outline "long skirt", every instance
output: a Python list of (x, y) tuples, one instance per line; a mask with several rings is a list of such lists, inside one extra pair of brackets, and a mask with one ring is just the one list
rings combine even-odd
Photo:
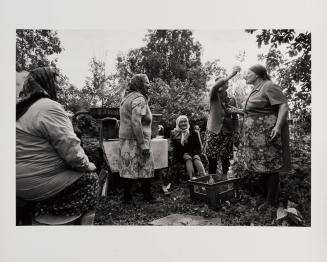
[(95, 209), (97, 202), (98, 193), (99, 189), (98, 176), (96, 173), (84, 173), (80, 178), (60, 192), (52, 197), (48, 199), (41, 201), (36, 204), (36, 215), (46, 214), (66, 216), (74, 215), (83, 214)]
[(271, 132), (275, 125), (277, 120), (277, 116), (272, 114), (268, 115), (247, 115), (244, 119), (240, 146), (237, 155), (239, 163), (245, 170), (258, 173), (272, 173), (281, 171), (286, 164), (283, 158), (285, 158), (287, 152), (282, 150), (288, 149), (288, 139), (285, 139), (286, 124), (282, 129), (282, 135), (278, 137), (273, 141), (270, 138)]
[(150, 178), (154, 177), (154, 164), (153, 155), (150, 149), (149, 157), (144, 157), (140, 148), (138, 145), (136, 140), (120, 139), (120, 176), (123, 178), (137, 179), (140, 178)]

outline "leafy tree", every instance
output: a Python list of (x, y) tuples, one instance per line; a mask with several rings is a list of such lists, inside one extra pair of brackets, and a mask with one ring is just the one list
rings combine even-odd
[[(201, 66), (201, 46), (199, 42), (194, 40), (192, 31), (188, 30), (150, 30), (146, 36), (146, 51), (150, 53), (145, 61), (145, 66), (146, 72), (150, 72), (149, 76), (150, 78), (159, 77), (168, 83), (174, 79), (179, 79), (183, 81), (187, 79), (187, 73), (189, 69)], [(149, 71), (154, 68), (156, 70)]]
[(82, 92), (77, 88), (73, 85), (68, 83), (67, 85), (61, 85), (61, 88), (59, 94), (59, 102), (64, 106), (66, 110), (72, 112), (72, 113), (76, 113), (79, 111), (88, 111), (89, 109), (89, 105), (86, 99), (82, 96)]
[(145, 38), (145, 46), (137, 49), (132, 49), (125, 55), (120, 54), (117, 58), (117, 73), (121, 86), (126, 86), (130, 77), (136, 73), (143, 73), (147, 74), (152, 84), (150, 88), (150, 92), (151, 96), (150, 103), (153, 112), (163, 114), (163, 120), (168, 123), (173, 123), (177, 116), (181, 114), (187, 114), (191, 120), (197, 120), (204, 118), (203, 109), (205, 107), (206, 89), (206, 83), (208, 75), (206, 68), (202, 66), (200, 58), (201, 54), (201, 47), (200, 43), (194, 40), (190, 30), (149, 30)]
[(207, 82), (210, 81), (214, 81), (218, 78), (227, 76), (227, 72), (226, 69), (220, 66), (220, 61), (221, 60), (217, 59), (213, 61), (207, 61), (204, 65), (204, 69), (206, 73), (207, 78)]
[(61, 43), (56, 31), (50, 30), (40, 30), (20, 29), (16, 29), (16, 71), (20, 72), (24, 70), (26, 71), (30, 71), (35, 68), (45, 66), (55, 66), (57, 60), (49, 58), (51, 55), (58, 54), (63, 50)]
[[(256, 33), (256, 40), (260, 48), (262, 44), (270, 46), (268, 53), (265, 55), (261, 55), (259, 58), (266, 61), (266, 65), (271, 74), (281, 86), (284, 90), (290, 101), (292, 118), (298, 120), (306, 131), (309, 131), (311, 127), (311, 33), (309, 32), (296, 33), (295, 30), (289, 29), (291, 30), (261, 30), (258, 34), (257, 30), (245, 30), (249, 33)], [(282, 53), (280, 46), (284, 46), (286, 51)]]
[(145, 37), (145, 47), (130, 50), (127, 56), (119, 56), (117, 60), (118, 61), (117, 68), (123, 76), (128, 77), (135, 73), (146, 73), (151, 81), (156, 78), (160, 78), (169, 84), (174, 79), (186, 80), (188, 76), (187, 73), (189, 69), (201, 66), (201, 62), (200, 58), (201, 54), (201, 47), (200, 43), (194, 40), (192, 35), (192, 31), (188, 30), (149, 30), (147, 35)]
[(103, 104), (105, 88), (105, 83), (107, 79), (107, 77), (105, 71), (105, 62), (98, 60), (94, 57), (90, 61), (89, 65), (90, 67), (89, 72), (90, 70), (90, 76), (87, 77), (85, 81), (85, 85), (82, 90), (82, 94), (84, 94), (88, 101), (91, 106), (95, 106), (99, 102)]
[(103, 106), (108, 107), (119, 107), (122, 96), (125, 89), (126, 85), (125, 81), (120, 81), (120, 80), (117, 76), (117, 74), (110, 74), (107, 78), (106, 84), (106, 88), (104, 94)]
[(85, 81), (85, 86), (80, 90), (80, 94), (81, 98), (87, 102), (91, 107), (97, 106), (106, 107), (115, 107), (119, 106), (120, 99), (123, 87), (124, 87), (124, 81), (121, 81), (119, 75), (115, 74), (107, 75), (105, 71), (106, 66), (105, 61), (97, 60), (94, 56), (89, 63), (90, 67), (90, 76), (87, 77)]
[(199, 94), (199, 93), (195, 86), (188, 81), (182, 81), (178, 79), (173, 80), (169, 85), (159, 78), (154, 80), (151, 86), (151, 93), (149, 105), (154, 113), (161, 113), (163, 116), (163, 120), (171, 129), (175, 124), (176, 118), (180, 115), (187, 115), (192, 122), (196, 122), (202, 125), (205, 120), (208, 109), (206, 98), (206, 93), (203, 92)]

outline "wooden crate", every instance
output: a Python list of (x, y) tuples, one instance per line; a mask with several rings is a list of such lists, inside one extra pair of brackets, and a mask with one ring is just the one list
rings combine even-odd
[[(217, 210), (221, 202), (228, 200), (234, 197), (237, 193), (239, 178), (235, 178), (227, 180), (228, 179), (221, 179), (221, 177), (217, 175), (208, 175), (192, 180), (188, 180), (189, 186), (191, 199), (206, 202), (208, 205), (208, 207), (214, 210)], [(209, 183), (210, 177), (212, 177), (213, 181), (210, 185)]]

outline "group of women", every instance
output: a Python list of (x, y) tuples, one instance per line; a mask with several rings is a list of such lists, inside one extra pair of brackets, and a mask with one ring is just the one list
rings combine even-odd
[[(176, 158), (185, 165), (189, 178), (193, 179), (196, 173), (200, 176), (207, 174), (201, 160), (202, 153), (208, 157), (210, 174), (216, 173), (218, 160), (222, 161), (222, 172), (226, 175), (229, 165), (229, 161), (233, 156), (233, 144), (238, 146), (238, 160), (245, 169), (255, 174), (265, 174), (267, 194), (263, 206), (275, 205), (278, 194), (280, 171), (289, 168), (288, 132), (287, 119), (288, 109), (287, 100), (280, 87), (271, 82), (264, 66), (256, 65), (249, 68), (245, 77), (247, 84), (254, 85), (242, 109), (236, 108), (235, 100), (227, 95), (228, 81), (241, 70), (236, 66), (228, 77), (217, 79), (210, 92), (210, 108), (204, 146), (202, 144), (198, 127), (190, 127), (187, 115), (177, 117), (175, 129), (171, 133), (171, 141)], [(16, 105), (16, 189), (17, 199), (35, 203), (36, 210), (40, 214), (77, 215), (86, 213), (95, 209), (99, 187), (95, 164), (90, 163), (81, 146), (66, 112), (57, 101), (57, 72), (54, 68), (44, 67), (31, 71), (24, 84), (20, 100)], [(142, 181), (143, 200), (147, 202), (157, 202), (151, 191), (151, 179), (154, 175), (154, 165), (151, 147), (151, 132), (152, 116), (148, 101), (150, 81), (145, 74), (138, 74), (133, 76), (120, 104), (120, 125), (119, 132), (121, 165), (120, 174), (124, 182), (124, 203), (131, 203), (133, 199), (131, 189), (134, 181)], [(238, 114), (244, 117), (241, 135), (238, 143)]]

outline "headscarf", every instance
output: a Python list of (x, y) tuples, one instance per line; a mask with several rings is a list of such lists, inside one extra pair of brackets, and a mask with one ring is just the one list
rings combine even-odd
[(250, 70), (260, 77), (261, 79), (266, 80), (270, 80), (270, 76), (268, 74), (266, 69), (263, 65), (257, 64), (253, 66), (248, 69)]
[(55, 68), (51, 67), (40, 67), (42, 68), (37, 68), (31, 71), (27, 77), (24, 83), (23, 88), (19, 95), (21, 99), (16, 105), (16, 121), (27, 112), (31, 105), (37, 101), (42, 98), (48, 98), (57, 101), (57, 85), (55, 79), (58, 74), (58, 72)]
[[(174, 130), (176, 134), (181, 134), (181, 143), (184, 147), (184, 144), (188, 141), (189, 133), (190, 133), (189, 130), (190, 127), (188, 117), (184, 115), (180, 115), (176, 120), (176, 128), (175, 126)], [(179, 126), (179, 124), (182, 119), (186, 119), (187, 121), (187, 128), (184, 130), (182, 130)]]
[(147, 100), (148, 98), (148, 91), (144, 86), (145, 81), (148, 79), (147, 75), (145, 74), (135, 74), (130, 81), (129, 85), (125, 93), (125, 96), (132, 92), (138, 92), (142, 94)]

